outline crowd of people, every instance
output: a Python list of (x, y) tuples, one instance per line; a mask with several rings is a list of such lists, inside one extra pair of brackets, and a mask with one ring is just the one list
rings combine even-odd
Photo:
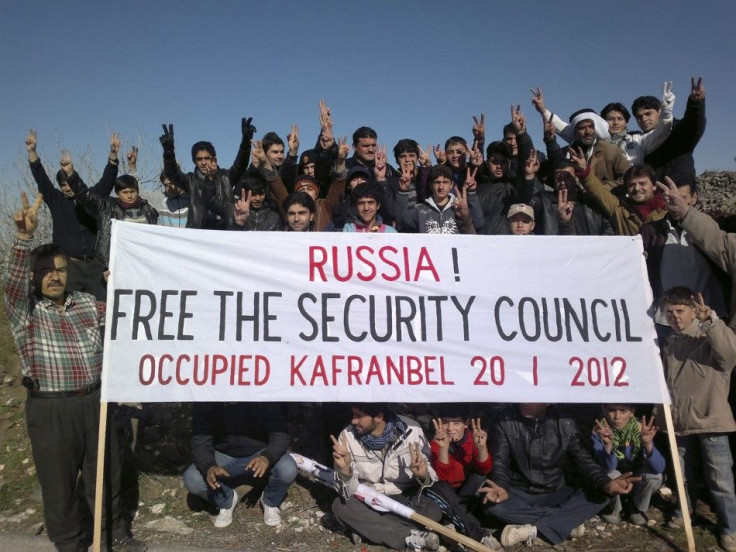
[[(682, 119), (675, 118), (673, 83), (665, 83), (661, 98), (641, 96), (628, 108), (611, 102), (599, 112), (583, 108), (565, 119), (549, 110), (541, 88), (532, 89), (531, 103), (542, 119), (544, 152), (536, 150), (520, 106), (511, 106), (510, 121), (486, 147), (485, 115), (473, 117), (472, 140), (453, 135), (441, 145), (422, 147), (411, 138), (400, 139), (393, 148), (395, 168), (372, 127), (362, 126), (348, 139), (335, 136), (331, 109), (320, 101), (320, 133), (313, 148), (300, 152), (299, 128), (293, 126), (285, 141), (272, 131), (259, 138), (251, 117), (241, 120), (242, 140), (231, 168), (220, 168), (213, 144), (202, 140), (190, 147), (194, 171), (184, 173), (177, 159), (173, 124), (163, 125), (161, 191), (143, 199), (136, 176), (137, 148), (127, 152), (128, 174), (118, 176), (119, 136), (112, 134), (108, 161), (100, 181), (89, 188), (74, 169), (70, 154), (63, 152), (54, 187), (36, 153), (37, 133), (30, 131), (25, 142), (39, 197), (16, 213), (17, 240), (9, 255), (5, 306), (19, 351), (27, 394), (27, 423), (43, 497), (48, 535), (60, 551), (86, 550), (90, 529), (83, 524), (76, 488), (80, 471), (92, 508), (98, 432), (102, 343), (100, 326), (104, 318), (111, 220), (221, 231), (355, 232), (502, 235), (642, 235), (654, 301), (651, 307), (673, 405), (674, 430), (690, 493), (707, 486), (718, 521), (720, 545), (727, 551), (736, 551), (736, 500), (728, 435), (736, 429), (728, 397), (732, 369), (736, 361), (736, 238), (699, 210), (693, 151), (705, 130), (705, 89), (701, 79), (693, 79)], [(438, 550), (439, 536), (393, 513), (376, 511), (354, 497), (358, 484), (368, 485), (436, 521), (443, 520), (491, 549), (542, 539), (555, 545), (584, 531), (584, 522), (599, 513), (607, 523), (647, 524), (651, 498), (663, 483), (668, 454), (654, 443), (663, 413), (638, 418), (634, 404), (604, 404), (589, 436), (582, 436), (575, 421), (554, 404), (524, 403), (507, 405), (486, 429), (471, 407), (450, 404), (435, 408), (429, 437), (415, 420), (399, 414), (389, 404), (353, 404), (350, 424), (331, 437), (337, 495), (331, 512), (355, 542), (363, 540), (397, 549)], [(192, 464), (182, 476), (187, 490), (219, 508), (213, 524), (227, 528), (241, 499), (236, 488), (244, 476), (264, 483), (260, 501), (266, 526), (281, 524), (280, 506), (297, 475), (283, 405), (264, 403), (196, 403), (193, 408)], [(107, 464), (105, 540), (110, 551), (143, 551), (147, 545), (131, 537), (119, 511), (119, 469), (113, 442)], [(31, 249), (41, 202), (47, 205), (53, 221), (52, 243)], [(668, 523), (682, 528), (682, 511), (677, 510)], [(628, 130), (632, 113), (641, 131)]]

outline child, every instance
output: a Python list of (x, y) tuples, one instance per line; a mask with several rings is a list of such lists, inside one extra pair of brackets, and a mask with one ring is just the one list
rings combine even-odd
[(355, 222), (346, 223), (343, 228), (343, 232), (378, 233), (397, 233), (394, 228), (383, 223), (382, 219), (378, 212), (381, 206), (381, 200), (382, 192), (378, 185), (371, 182), (360, 184), (353, 189), (350, 196), (355, 214)]
[(460, 406), (452, 404), (444, 407), (441, 418), (433, 419), (435, 434), (430, 443), (431, 453), (431, 463), (439, 479), (426, 493), (437, 501), (444, 513), (448, 516), (459, 531), (493, 549), (500, 549), (500, 545), (488, 530), (482, 528), (479, 522), (469, 511), (477, 497), (477, 492), (492, 467), (492, 459), (488, 450), (486, 431), (482, 430), (480, 419), (470, 418), (470, 429)]
[[(728, 433), (736, 431), (736, 424), (728, 400), (731, 372), (736, 362), (736, 334), (705, 304), (701, 293), (696, 301), (692, 291), (684, 287), (674, 287), (663, 293), (662, 304), (667, 322), (675, 333), (666, 340), (663, 352), (665, 376), (672, 400), (673, 419), (679, 454), (686, 480), (693, 482), (698, 475), (704, 479), (712, 498), (712, 505), (718, 519), (720, 546), (726, 550), (736, 552), (736, 497), (734, 493), (733, 461), (729, 445)], [(695, 474), (695, 464), (702, 465), (701, 474)], [(676, 514), (673, 525), (678, 525), (679, 519)]]
[[(603, 404), (604, 418), (596, 421), (591, 438), (595, 459), (607, 472), (610, 478), (615, 478), (626, 472), (631, 472), (641, 478), (629, 495), (631, 504), (629, 515), (629, 522), (635, 525), (646, 525), (647, 520), (646, 515), (652, 495), (662, 484), (665, 460), (652, 441), (658, 430), (652, 417), (648, 423), (644, 415), (639, 423), (635, 416), (635, 406), (631, 404)], [(612, 524), (620, 524), (622, 507), (620, 495), (612, 499), (609, 507), (612, 511), (601, 515), (605, 522)]]

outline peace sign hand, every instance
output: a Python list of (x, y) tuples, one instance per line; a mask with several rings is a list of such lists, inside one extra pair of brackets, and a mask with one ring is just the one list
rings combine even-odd
[(422, 451), (422, 447), (420, 443), (416, 442), (410, 444), (410, 451), (411, 457), (410, 470), (417, 479), (424, 480), (427, 476), (427, 463)]
[(568, 223), (572, 220), (574, 208), (574, 203), (568, 201), (568, 192), (566, 188), (560, 187), (558, 191), (558, 220), (562, 222)]
[(169, 124), (167, 129), (167, 124), (162, 124), (163, 131), (163, 135), (159, 139), (165, 153), (174, 151), (174, 133), (173, 124)]
[(444, 164), (446, 161), (446, 156), (445, 152), (440, 146), (440, 144), (437, 144), (434, 148), (434, 155), (436, 160), (438, 164)]
[(484, 113), (480, 113), (480, 118), (473, 116), (474, 123), (472, 128), (472, 132), (475, 140), (479, 142), (484, 141), (485, 137), (485, 117)]
[(244, 226), (249, 216), (250, 210), (251, 195), (252, 195), (249, 189), (246, 196), (246, 189), (242, 188), (240, 197), (234, 206), (234, 222), (239, 226)]
[(613, 433), (611, 429), (608, 425), (605, 419), (596, 420), (595, 425), (593, 429), (593, 433), (597, 434), (603, 443), (605, 451), (609, 454), (611, 454), (613, 447)]
[(699, 292), (697, 299), (693, 296), (690, 297), (696, 303), (696, 313), (698, 320), (702, 323), (709, 319), (714, 311), (710, 307), (705, 304), (704, 299), (702, 293)]
[(475, 178), (478, 170), (477, 166), (471, 171), (471, 167), (468, 165), (466, 174), (465, 185), (464, 187), (468, 190), (475, 190), (477, 186), (477, 182)]
[(441, 418), (431, 419), (435, 429), (435, 435), (433, 439), (441, 449), (449, 449), (450, 444), (450, 440), (447, 434), (443, 423)]
[(701, 75), (698, 79), (697, 84), (694, 77), (691, 78), (691, 90), (690, 99), (694, 101), (699, 103), (705, 100), (705, 88), (702, 84), (703, 79)]
[(481, 418), (471, 418), (471, 430), (475, 444), (479, 449), (483, 448), (487, 448), (487, 432), (481, 428)]
[(346, 436), (342, 434), (339, 441), (334, 435), (329, 435), (333, 443), (333, 458), (335, 465), (340, 473), (342, 473), (347, 476), (352, 475), (352, 466), (351, 468), (352, 457), (347, 447)]
[(32, 239), (35, 231), (38, 225), (38, 219), (37, 214), (43, 198), (42, 193), (37, 195), (33, 205), (29, 205), (27, 194), (21, 191), (21, 199), (22, 205), (21, 209), (15, 212), (13, 218), (16, 226), (18, 237), (22, 239)]
[(419, 152), (418, 161), (421, 166), (426, 167), (431, 167), (431, 162), (430, 153), (432, 150), (431, 144), (428, 144), (426, 151), (422, 149), (421, 146), (418, 146)]
[(541, 87), (531, 88), (532, 98), (532, 103), (538, 113), (543, 116), (546, 110), (544, 99)]
[(647, 423), (646, 416), (642, 416), (641, 423), (641, 429), (640, 433), (642, 444), (644, 444), (648, 452), (650, 452), (653, 439), (657, 433), (659, 428), (654, 425), (654, 417), (653, 415)]

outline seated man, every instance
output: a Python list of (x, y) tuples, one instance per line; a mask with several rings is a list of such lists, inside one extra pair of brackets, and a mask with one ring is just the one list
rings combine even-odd
[(340, 523), (369, 541), (395, 549), (439, 550), (439, 537), (435, 534), (419, 530), (411, 521), (390, 512), (378, 512), (354, 497), (359, 484), (367, 485), (435, 521), (440, 521), (442, 513), (436, 503), (420, 491), (436, 482), (437, 477), (429, 462), (430, 448), (420, 426), (411, 419), (398, 416), (384, 404), (354, 404), (352, 408), (352, 423), (341, 432), (338, 439), (332, 436), (336, 483), (339, 496), (332, 504), (332, 513)]
[(232, 514), (240, 499), (234, 488), (252, 478), (268, 478), (259, 503), (262, 503), (264, 524), (277, 527), (281, 522), (279, 507), (285, 498), (289, 487), (296, 477), (297, 469), (295, 462), (286, 452), (290, 443), (284, 410), (280, 403), (194, 403), (192, 414), (193, 437), (191, 442), (193, 462), (183, 475), (184, 484), (189, 492), (217, 506), (220, 510), (214, 521), (215, 528), (228, 527), (232, 521)]
[[(603, 404), (604, 418), (596, 421), (591, 437), (594, 456), (598, 462), (608, 473), (609, 477), (615, 478), (626, 472), (631, 472), (642, 478), (640, 482), (636, 483), (630, 495), (628, 517), (629, 523), (642, 526), (647, 524), (646, 514), (652, 495), (661, 487), (666, 461), (654, 444), (653, 440), (658, 430), (652, 417), (647, 423), (645, 415), (640, 422), (635, 416), (635, 405), (631, 404)], [(616, 524), (621, 522), (622, 501), (620, 496), (615, 496), (610, 502), (608, 510), (601, 516), (607, 523)]]
[[(529, 543), (539, 534), (553, 544), (559, 544), (575, 530), (578, 535), (585, 531), (580, 526), (603, 508), (608, 501), (603, 493), (613, 496), (630, 492), (636, 479), (630, 472), (612, 480), (595, 461), (578, 439), (577, 426), (573, 420), (560, 414), (555, 406), (544, 403), (521, 403), (512, 405), (505, 409), (491, 430), (491, 455), (493, 459), (493, 469), (489, 479), (479, 492), (484, 494), (487, 514), (507, 524), (501, 535), (501, 545), (510, 546), (525, 541)], [(567, 482), (563, 469), (569, 462), (572, 466), (581, 486), (573, 486)]]

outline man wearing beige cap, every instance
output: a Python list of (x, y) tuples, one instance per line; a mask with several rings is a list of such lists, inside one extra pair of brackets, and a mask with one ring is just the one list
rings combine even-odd
[(510, 207), (507, 215), (509, 234), (516, 235), (528, 235), (533, 232), (535, 225), (534, 209), (531, 206), (523, 203), (510, 205)]

